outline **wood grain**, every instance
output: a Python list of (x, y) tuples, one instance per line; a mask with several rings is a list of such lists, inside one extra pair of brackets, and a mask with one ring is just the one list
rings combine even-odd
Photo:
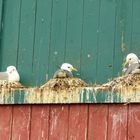
[(49, 105), (42, 105), (38, 106), (38, 105), (36, 106), (32, 106), (31, 124), (30, 140), (48, 140), (49, 124)]
[(12, 132), (12, 140), (29, 140), (30, 130), (30, 120), (31, 122), (30, 118), (31, 120), (30, 116), (31, 110), (30, 106), (26, 106), (27, 105), (23, 106), (14, 106), (13, 111), (13, 117)]

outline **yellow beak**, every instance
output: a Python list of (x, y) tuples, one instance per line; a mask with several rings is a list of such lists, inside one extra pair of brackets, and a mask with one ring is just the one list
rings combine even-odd
[(123, 67), (126, 67), (124, 66), (128, 65), (128, 61), (127, 60), (123, 63)]
[(73, 71), (79, 71), (77, 69), (73, 67), (72, 70)]

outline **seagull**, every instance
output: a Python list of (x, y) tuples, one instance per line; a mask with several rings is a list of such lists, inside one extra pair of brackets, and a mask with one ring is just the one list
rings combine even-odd
[(15, 66), (8, 66), (6, 72), (0, 72), (0, 80), (4, 80), (12, 82), (19, 82), (20, 81), (20, 77), (18, 72), (17, 71)]
[(73, 76), (72, 71), (77, 71), (77, 69), (72, 66), (72, 65), (68, 63), (64, 63), (62, 64), (60, 69), (56, 71), (53, 77), (54, 78), (72, 78)]
[[(140, 71), (140, 61), (136, 54), (132, 53), (131, 53), (126, 56), (126, 60), (124, 64), (123, 65), (124, 68), (123, 69), (124, 74), (127, 75), (133, 73), (135, 73), (137, 70), (137, 73), (139, 69)], [(127, 67), (125, 66), (128, 65)]]

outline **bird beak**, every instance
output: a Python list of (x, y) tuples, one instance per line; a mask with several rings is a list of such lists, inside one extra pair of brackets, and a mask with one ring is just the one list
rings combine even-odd
[(73, 71), (79, 71), (77, 69), (73, 67), (72, 70)]
[(127, 60), (123, 63), (123, 67), (126, 67), (124, 66), (128, 65), (128, 61)]

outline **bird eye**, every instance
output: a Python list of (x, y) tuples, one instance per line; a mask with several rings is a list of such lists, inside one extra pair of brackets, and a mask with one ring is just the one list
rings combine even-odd
[(131, 58), (128, 59), (131, 60)]
[(68, 68), (70, 68), (69, 66)]

